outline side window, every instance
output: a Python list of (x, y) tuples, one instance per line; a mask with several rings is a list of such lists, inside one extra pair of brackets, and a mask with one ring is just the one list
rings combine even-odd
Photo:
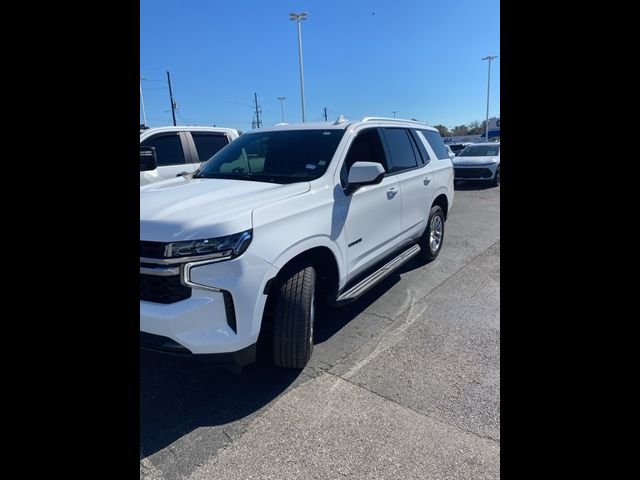
[(418, 165), (414, 150), (408, 133), (405, 129), (399, 128), (383, 128), (384, 135), (390, 156), (391, 166), (390, 172), (394, 173), (414, 168)]
[(144, 146), (151, 146), (155, 147), (157, 156), (158, 166), (165, 166), (182, 164), (186, 163), (181, 141), (178, 134), (169, 134), (165, 135), (158, 135), (146, 140), (141, 144)]
[(346, 187), (348, 180), (348, 174), (350, 169), (353, 164), (359, 161), (380, 163), (384, 168), (387, 173), (389, 171), (380, 135), (377, 128), (370, 128), (359, 132), (351, 144), (344, 162), (341, 169), (340, 176), (341, 186)]
[(430, 163), (431, 159), (427, 150), (424, 144), (426, 140), (422, 136), (418, 135), (418, 131), (414, 130), (409, 130), (411, 136), (414, 141), (414, 146), (418, 149), (419, 153), (415, 156), (421, 159), (423, 164)]
[(440, 135), (437, 131), (425, 130), (421, 130), (421, 132), (435, 153), (438, 159), (449, 159), (448, 152), (444, 143)]
[(205, 162), (230, 142), (225, 134), (216, 134), (200, 132), (191, 132), (192, 137), (195, 144), (198, 156), (200, 162)]

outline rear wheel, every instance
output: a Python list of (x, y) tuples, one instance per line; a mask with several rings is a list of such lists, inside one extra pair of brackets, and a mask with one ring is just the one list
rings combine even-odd
[(314, 266), (306, 262), (294, 262), (282, 272), (276, 293), (274, 326), (273, 333), (273, 353), (274, 363), (280, 367), (301, 369), (307, 364), (311, 356), (313, 348), (313, 332), (316, 306), (315, 293), (316, 272)]
[(445, 219), (443, 209), (438, 205), (432, 207), (430, 212), (426, 230), (419, 242), (421, 248), (420, 257), (427, 261), (432, 261), (437, 257), (441, 249), (444, 238)]

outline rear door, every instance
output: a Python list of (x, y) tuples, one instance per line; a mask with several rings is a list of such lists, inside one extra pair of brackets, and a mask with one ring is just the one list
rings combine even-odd
[[(430, 165), (433, 184), (441, 188), (444, 186), (450, 193), (454, 191), (454, 175), (453, 164), (448, 152), (439, 132), (430, 130), (422, 129), (424, 130), (416, 130), (416, 135), (424, 142), (422, 145), (418, 142), (419, 147), (430, 148), (428, 155), (433, 158), (429, 165)], [(449, 208), (451, 208), (453, 197), (449, 194)]]
[(431, 204), (433, 200), (433, 184), (429, 159), (424, 157), (420, 151), (411, 131), (405, 128), (387, 127), (382, 129), (391, 163), (390, 174), (398, 179), (402, 197), (401, 233), (403, 241), (409, 241), (417, 238), (424, 232)]

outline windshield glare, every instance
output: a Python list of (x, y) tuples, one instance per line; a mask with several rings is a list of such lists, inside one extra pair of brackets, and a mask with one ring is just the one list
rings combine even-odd
[(243, 135), (218, 152), (201, 167), (195, 178), (222, 178), (283, 183), (290, 183), (317, 179), (324, 174), (344, 133), (344, 129), (332, 129), (318, 130), (297, 130), (248, 133)]
[(483, 146), (469, 146), (465, 149), (459, 154), (460, 157), (477, 156), (497, 156), (499, 153), (499, 146), (492, 146), (487, 145)]

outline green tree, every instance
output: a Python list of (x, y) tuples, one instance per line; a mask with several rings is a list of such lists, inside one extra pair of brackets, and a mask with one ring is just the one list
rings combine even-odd
[(453, 128), (453, 135), (456, 136), (462, 136), (469, 135), (469, 130), (467, 126), (465, 125), (460, 125)]
[(449, 136), (449, 132), (446, 126), (442, 125), (439, 124), (434, 126), (442, 137)]

